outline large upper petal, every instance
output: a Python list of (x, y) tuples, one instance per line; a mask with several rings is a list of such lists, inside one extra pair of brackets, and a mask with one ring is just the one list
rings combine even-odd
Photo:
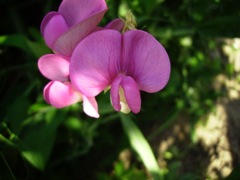
[(68, 30), (68, 27), (63, 16), (59, 13), (55, 12), (51, 12), (47, 14), (42, 21), (41, 26), (41, 32), (45, 41), (45, 42), (49, 48), (53, 48), (53, 44), (58, 37)]
[(94, 31), (98, 24), (101, 20), (105, 13), (105, 11), (101, 11), (101, 12), (95, 14), (85, 19), (77, 24), (73, 26), (67, 31), (57, 38), (53, 45), (53, 50), (58, 53), (68, 56), (71, 56), (72, 53), (75, 48), (79, 42), (92, 32)]
[(48, 103), (57, 108), (62, 108), (76, 103), (82, 100), (81, 98), (81, 94), (74, 89), (71, 84), (72, 83), (64, 83), (57, 81), (51, 81), (45, 86), (44, 91), (44, 98)]
[(106, 0), (63, 0), (59, 8), (58, 12), (61, 13), (64, 17), (69, 27), (73, 26), (84, 20), (89, 18), (91, 16), (99, 13), (100, 12), (106, 12), (107, 10), (107, 5), (105, 1)]
[(127, 74), (132, 77), (138, 85), (139, 89), (148, 92), (156, 92), (162, 89), (167, 83), (169, 79), (170, 75), (170, 61), (167, 53), (164, 48), (153, 36), (146, 32), (139, 30), (132, 30), (124, 33), (123, 44), (124, 49), (123, 52), (123, 63), (122, 68), (126, 70)]
[(41, 31), (47, 45), (55, 52), (66, 56), (70, 56), (78, 43), (90, 33), (94, 30), (103, 17), (107, 10), (107, 6), (105, 0), (63, 0), (59, 8), (59, 12), (51, 12), (46, 15), (43, 20), (41, 26)]
[(101, 30), (93, 33), (83, 40), (78, 45), (74, 51), (71, 58), (70, 69), (70, 78), (75, 87), (87, 96), (95, 96), (99, 94), (103, 90), (110, 85), (113, 79), (117, 76), (118, 72), (118, 63), (120, 59), (121, 45), (121, 34), (114, 30)]
[(64, 82), (69, 80), (69, 58), (56, 54), (48, 54), (41, 57), (40, 58), (38, 62), (38, 67), (41, 73), (47, 78), (51, 80), (55, 80)]

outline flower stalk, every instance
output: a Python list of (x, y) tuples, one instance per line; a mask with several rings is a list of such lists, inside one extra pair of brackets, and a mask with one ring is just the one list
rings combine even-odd
[(135, 30), (137, 26), (137, 23), (133, 14), (131, 11), (132, 10), (128, 10), (127, 14), (125, 18), (126, 19), (122, 19), (124, 23), (124, 26), (122, 30), (122, 34), (123, 34), (128, 31), (131, 30)]

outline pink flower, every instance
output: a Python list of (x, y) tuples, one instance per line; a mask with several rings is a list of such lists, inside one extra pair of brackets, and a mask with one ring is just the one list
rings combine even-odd
[[(95, 97), (88, 97), (81, 93), (77, 90), (73, 86), (69, 78), (69, 72), (70, 56), (66, 56), (59, 54), (48, 54), (39, 58), (38, 67), (41, 73), (47, 78), (51, 80), (44, 88), (44, 98), (46, 102), (57, 108), (61, 108), (83, 101), (83, 109), (86, 114), (92, 117), (99, 118), (98, 110), (98, 106)], [(119, 31), (123, 28), (124, 24), (121, 19), (115, 19), (103, 28), (99, 27), (95, 27), (94, 31), (106, 29), (113, 29)]]
[(70, 81), (69, 76), (69, 58), (61, 55), (55, 54), (48, 54), (43, 56), (39, 59), (38, 64), (39, 69), (43, 75), (47, 78), (51, 80), (45, 87), (44, 90), (44, 98), (48, 103), (57, 108), (60, 108), (68, 106), (74, 104), (78, 102), (83, 101), (83, 109), (86, 114), (92, 117), (98, 118), (99, 117), (98, 110), (98, 106), (95, 97), (88, 97), (82, 94), (74, 88)]
[(107, 10), (107, 6), (105, 0), (63, 0), (57, 12), (49, 12), (44, 18), (41, 24), (41, 32), (47, 45), (55, 52), (66, 56), (70, 56), (73, 51), (75, 47), (79, 42), (81, 40), (85, 37), (96, 28), (97, 24), (100, 22), (104, 15)]
[[(58, 54), (48, 54), (39, 58), (38, 67), (41, 73), (46, 77), (51, 80), (44, 88), (44, 98), (46, 102), (57, 108), (61, 108), (83, 101), (83, 109), (86, 114), (92, 117), (99, 118), (98, 110), (98, 106), (96, 101), (94, 97), (89, 97), (85, 96), (74, 88), (69, 78), (69, 72), (70, 56), (65, 56)], [(95, 27), (95, 31), (107, 29), (113, 29), (119, 31), (123, 28), (124, 24), (120, 18), (114, 20), (107, 25), (103, 28), (99, 27)]]
[(162, 90), (168, 82), (170, 74), (170, 63), (168, 55), (162, 45), (152, 36), (146, 32), (139, 30), (130, 30), (123, 34), (113, 30), (102, 30), (91, 34), (80, 42), (72, 54), (70, 66), (70, 76), (72, 84), (81, 92), (87, 96), (95, 96), (105, 89), (110, 87), (110, 93), (112, 105), (116, 111), (121, 111), (127, 113), (130, 111), (137, 114), (141, 108), (141, 103), (140, 90), (147, 92), (152, 93)]
[(111, 22), (104, 28), (97, 27), (97, 25), (100, 21), (107, 10), (107, 6), (104, 0), (63, 0), (59, 8), (58, 12), (49, 12), (44, 18), (41, 25), (41, 31), (46, 43), (56, 54), (48, 54), (41, 57), (38, 62), (38, 66), (41, 73), (46, 77), (51, 80), (44, 88), (44, 98), (48, 103), (57, 108), (61, 108), (83, 101), (83, 109), (85, 113), (92, 117), (99, 117), (98, 110), (98, 106), (95, 97), (87, 97), (74, 88), (69, 78), (69, 62), (72, 52), (78, 43), (89, 34), (96, 31), (104, 29), (114, 29), (119, 31), (123, 28), (124, 24), (121, 19), (116, 19)]

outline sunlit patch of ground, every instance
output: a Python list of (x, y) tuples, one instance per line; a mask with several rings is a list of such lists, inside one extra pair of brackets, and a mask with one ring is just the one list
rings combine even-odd
[[(189, 123), (189, 116), (181, 114), (170, 128), (163, 132), (162, 135), (158, 150), (159, 163), (162, 168), (169, 168), (169, 167), (173, 161), (181, 163), (179, 165), (180, 173), (198, 173), (203, 178), (216, 179), (220, 179), (228, 176), (236, 165), (240, 163), (240, 138), (239, 134), (240, 130), (240, 39), (228, 39), (223, 41), (227, 43), (223, 47), (223, 52), (227, 57), (228, 65), (230, 64), (231, 75), (228, 76), (223, 74), (216, 77), (214, 84), (216, 90), (223, 90), (224, 96), (218, 99), (215, 105), (215, 110), (209, 114), (204, 116), (200, 122), (196, 125), (194, 139), (190, 140)], [(180, 152), (184, 149), (185, 152)]]
[(206, 176), (211, 178), (212, 179), (217, 179), (220, 177), (225, 177), (229, 175), (233, 167), (232, 163), (233, 159), (231, 154), (231, 150), (230, 143), (228, 137), (228, 118), (226, 110), (222, 104), (221, 103), (216, 105), (216, 111), (210, 114), (208, 117), (206, 124), (197, 126), (196, 131), (196, 135), (199, 142), (203, 145), (204, 149), (208, 154), (210, 161), (206, 169)]

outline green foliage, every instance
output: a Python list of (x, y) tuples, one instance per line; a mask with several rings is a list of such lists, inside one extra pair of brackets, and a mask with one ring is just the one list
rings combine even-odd
[[(12, 0), (0, 2), (1, 14), (0, 18), (3, 25), (0, 30), (0, 92), (1, 96), (0, 107), (0, 179), (97, 179), (101, 180), (114, 179), (128, 180), (135, 179), (145, 179), (149, 177), (148, 171), (157, 179), (163, 178), (163, 173), (165, 179), (201, 179), (200, 169), (193, 172), (180, 172), (183, 167), (182, 158), (189, 147), (194, 146), (195, 124), (199, 122), (200, 118), (213, 110), (216, 99), (224, 93), (220, 90), (216, 91), (213, 87), (215, 77), (220, 74), (225, 74), (229, 76), (234, 76), (233, 66), (223, 62), (223, 57), (217, 53), (221, 47), (217, 39), (225, 37), (240, 37), (240, 17), (239, 10), (240, 2), (236, 0), (225, 1), (221, 0), (182, 0), (177, 2), (162, 0), (150, 0), (146, 1), (136, 0), (129, 1), (125, 0), (107, 0), (109, 11), (101, 24), (103, 25), (115, 18), (124, 16), (129, 8), (133, 12), (138, 23), (138, 28), (150, 32), (163, 44), (170, 56), (172, 69), (170, 80), (166, 88), (159, 93), (151, 94), (142, 93), (142, 109), (140, 114), (129, 117), (117, 114), (110, 105), (109, 94), (98, 96), (101, 119), (91, 119), (82, 113), (81, 103), (64, 109), (54, 109), (45, 103), (42, 96), (42, 90), (47, 81), (39, 72), (37, 68), (37, 60), (42, 55), (51, 52), (44, 43), (39, 30), (41, 21), (46, 12), (57, 9), (61, 1), (33, 1), (29, 0), (23, 1)], [(185, 113), (189, 115), (190, 133), (190, 144), (180, 149), (171, 149), (165, 152), (164, 158), (170, 161), (167, 167), (163, 167), (160, 171), (152, 152), (156, 154), (158, 142), (152, 145), (152, 140), (159, 136), (175, 122), (180, 113)], [(130, 167), (126, 168), (118, 158), (119, 153), (127, 147), (133, 150), (135, 159), (131, 161)], [(227, 179), (233, 179), (238, 176), (237, 167)], [(151, 140), (150, 147), (147, 140)], [(141, 133), (140, 129), (144, 132), (145, 136)]]
[(152, 151), (149, 144), (148, 143), (141, 132), (138, 128), (132, 121), (132, 119), (125, 115), (121, 114), (120, 115), (124, 130), (128, 137), (131, 145), (141, 158), (145, 166), (150, 172), (153, 178), (156, 179), (163, 179), (163, 173), (159, 168)]
[(119, 161), (114, 164), (114, 173), (111, 175), (110, 175), (106, 173), (99, 173), (97, 177), (98, 180), (106, 180), (110, 179), (123, 180), (132, 180), (136, 179), (141, 180), (145, 180), (147, 178), (144, 171), (139, 170), (135, 167), (131, 167), (130, 169), (126, 169), (124, 166), (123, 162)]
[(44, 170), (52, 148), (54, 143), (58, 126), (65, 120), (66, 120), (66, 112), (62, 111), (58, 111), (52, 107), (48, 109), (39, 109), (36, 115), (33, 119), (28, 119), (26, 120), (30, 123), (24, 128), (24, 131), (21, 136), (21, 141), (18, 142), (18, 145), (23, 156), (25, 158), (29, 161), (32, 165), (41, 170)]
[(235, 180), (240, 178), (240, 165), (239, 165), (235, 167), (230, 174), (230, 175), (223, 179), (226, 180)]
[[(13, 34), (15, 35), (10, 35), (0, 36), (0, 44), (3, 46), (7, 46), (14, 47), (18, 48), (35, 57), (36, 58), (40, 57), (42, 55), (50, 52), (42, 40), (39, 42), (34, 42), (29, 40), (25, 35), (19, 34)], [(39, 33), (35, 35), (39, 37), (40, 37), (40, 35)]]

